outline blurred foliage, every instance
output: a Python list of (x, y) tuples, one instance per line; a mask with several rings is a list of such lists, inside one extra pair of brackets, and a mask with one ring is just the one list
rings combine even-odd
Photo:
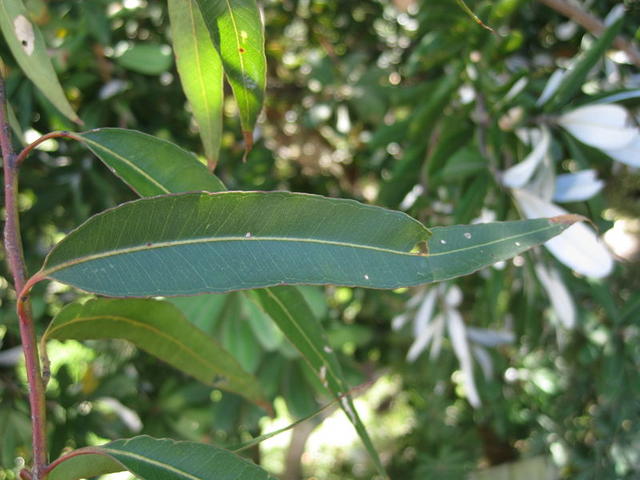
[[(219, 175), (230, 189), (283, 189), (350, 198), (402, 209), (429, 225), (468, 223), (489, 209), (500, 219), (519, 218), (508, 191), (499, 185), (497, 173), (522, 160), (529, 152), (513, 133), (518, 127), (534, 127), (543, 113), (535, 103), (551, 73), (579, 51), (589, 35), (540, 3), (511, 0), (467, 2), (474, 12), (498, 33), (492, 34), (475, 23), (451, 1), (371, 0), (332, 3), (324, 0), (263, 1), (269, 70), (266, 104), (248, 163), (241, 163), (243, 144), (235, 104), (227, 98)], [(400, 403), (411, 411), (409, 429), (394, 438), (384, 437), (384, 427), (375, 436), (392, 478), (464, 478), (472, 469), (550, 452), (566, 479), (636, 478), (640, 473), (640, 416), (639, 389), (640, 280), (637, 261), (620, 262), (607, 280), (589, 280), (558, 266), (579, 310), (576, 329), (563, 329), (534, 273), (533, 262), (554, 262), (547, 252), (540, 249), (500, 269), (494, 268), (455, 282), (464, 294), (459, 309), (467, 325), (512, 329), (516, 341), (492, 350), (493, 377), (475, 376), (483, 406), (471, 408), (460, 385), (458, 362), (447, 339), (437, 362), (422, 354), (414, 364), (404, 360), (413, 336), (409, 328), (392, 330), (391, 321), (418, 290), (385, 291), (305, 288), (307, 299), (326, 328), (353, 386), (392, 371), (402, 387), (371, 407), (381, 420)], [(151, 133), (200, 153), (200, 143), (168, 49), (171, 43), (165, 2), (146, 0), (31, 0), (26, 2), (44, 33), (65, 92), (87, 128), (115, 125)], [(137, 433), (236, 445), (260, 433), (260, 411), (240, 398), (201, 385), (157, 363), (123, 342), (68, 343), (50, 352), (55, 368), (48, 390), (51, 458), (70, 448)], [(31, 155), (21, 173), (22, 229), (30, 271), (36, 270), (52, 245), (89, 215), (135, 197), (106, 168), (75, 144), (62, 142)], [(292, 418), (307, 416), (328, 401), (318, 380), (307, 370), (294, 349), (246, 295), (204, 296), (198, 310), (184, 311), (196, 325), (219, 338), (247, 370), (257, 374), (270, 398), (283, 397)], [(590, 201), (571, 204), (571, 211), (588, 216), (604, 233), (619, 219), (639, 216), (638, 177), (600, 152), (562, 134), (551, 144), (558, 173), (575, 170), (575, 164), (595, 168), (608, 187)], [(15, 479), (15, 467), (30, 455), (28, 409), (21, 367), (1, 364), (0, 377), (0, 479)], [(25, 133), (75, 128), (22, 76), (4, 42), (0, 41), (11, 104)], [(630, 66), (610, 59), (600, 62), (574, 102), (579, 105), (585, 95), (639, 86)], [(40, 334), (53, 314), (80, 294), (55, 283), (35, 289), (33, 303)], [(12, 292), (3, 260), (1, 269), (0, 354), (20, 345)], [(326, 478), (372, 479), (372, 467), (342, 455)], [(592, 4), (591, 13), (603, 19), (613, 5), (603, 1)], [(640, 29), (630, 21), (622, 28), (624, 36), (640, 38)], [(638, 97), (622, 102), (628, 109), (639, 106)], [(521, 78), (528, 82), (518, 93), (511, 90)], [(309, 476), (314, 473), (313, 459), (307, 462)], [(259, 462), (257, 449), (247, 453)]]

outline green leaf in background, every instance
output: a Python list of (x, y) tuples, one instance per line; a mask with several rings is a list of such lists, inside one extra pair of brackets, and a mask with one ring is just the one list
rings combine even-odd
[(107, 339), (116, 338), (126, 340), (181, 371), (187, 373), (205, 384), (237, 393), (269, 410), (268, 405), (255, 378), (244, 370), (236, 360), (215, 340), (188, 322), (177, 307), (166, 301), (143, 299), (93, 299), (83, 304), (76, 303), (66, 306), (53, 320), (42, 337), (43, 349), (49, 339), (68, 340)]
[(266, 82), (266, 59), (264, 49), (264, 32), (260, 14), (255, 0), (196, 0), (214, 43), (220, 54), (226, 75), (236, 99), (246, 143), (245, 150), (250, 150), (253, 142), (252, 132), (262, 107)]
[(119, 177), (141, 196), (151, 196), (181, 191), (218, 191), (226, 189), (221, 181), (209, 171), (193, 154), (170, 142), (137, 131), (113, 128), (101, 128), (74, 135), (108, 166)]
[(51, 62), (41, 33), (37, 25), (29, 18), (29, 14), (21, 0), (1, 0), (0, 5), (0, 27), (11, 51), (20, 67), (25, 74), (57, 109), (67, 117), (77, 123), (81, 123), (67, 99), (58, 79)]
[(178, 71), (183, 88), (199, 127), (200, 133), (209, 167), (212, 171), (218, 161), (222, 130), (223, 84), (223, 69), (220, 57), (213, 43), (195, 0), (169, 0), (168, 5), (174, 49)]
[[(285, 192), (223, 192), (218, 194), (192, 193), (146, 198), (127, 203), (93, 217), (57, 244), (32, 282), (48, 277), (87, 291), (112, 296), (150, 296), (216, 293), (286, 284), (329, 284), (389, 289), (444, 280), (473, 272), (497, 261), (509, 258), (560, 233), (578, 218), (568, 217), (440, 228), (428, 247), (429, 231), (421, 224), (405, 214), (346, 200)], [(417, 246), (430, 255), (411, 252)]]
[(117, 440), (101, 446), (84, 448), (71, 453), (68, 459), (56, 464), (49, 473), (48, 480), (77, 480), (105, 473), (126, 470), (144, 480), (276, 480), (260, 467), (233, 453), (210, 445), (192, 442), (178, 442), (167, 439), (156, 439), (145, 435), (126, 440)]
[(351, 398), (348, 394), (349, 389), (344, 379), (340, 365), (334, 352), (329, 346), (325, 333), (320, 324), (315, 318), (303, 296), (298, 289), (290, 287), (276, 287), (278, 288), (262, 289), (252, 292), (259, 301), (262, 307), (300, 352), (305, 360), (325, 386), (333, 394), (334, 398), (339, 399), (341, 407), (354, 426), (362, 441), (375, 464), (379, 473), (386, 477), (381, 461), (364, 425), (359, 416)]
[(115, 61), (124, 68), (131, 71), (148, 75), (159, 75), (167, 71), (171, 68), (173, 61), (171, 53), (171, 49), (167, 44), (147, 43), (133, 43), (115, 57)]
[(558, 87), (545, 104), (545, 110), (550, 111), (556, 110), (565, 106), (572, 97), (580, 90), (586, 79), (586, 77), (614, 40), (621, 28), (623, 23), (623, 17), (615, 22), (592, 44), (590, 48), (581, 55), (564, 75)]

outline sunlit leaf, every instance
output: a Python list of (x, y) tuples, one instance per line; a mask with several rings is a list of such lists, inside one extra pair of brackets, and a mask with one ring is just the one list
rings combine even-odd
[(84, 448), (70, 453), (69, 459), (56, 464), (49, 474), (48, 480), (78, 480), (101, 474), (127, 470), (143, 480), (239, 480), (277, 480), (260, 467), (226, 450), (210, 445), (191, 442), (178, 442), (167, 439), (156, 439), (146, 436), (140, 436), (125, 440), (117, 440), (101, 446)]
[(233, 90), (238, 106), (242, 126), (247, 142), (247, 149), (251, 149), (252, 139), (252, 132), (262, 107), (266, 81), (266, 59), (264, 49), (264, 33), (261, 17), (255, 0), (196, 0), (215, 46), (218, 50), (224, 67), (225, 74)]
[(173, 43), (177, 66), (183, 88), (200, 129), (200, 134), (210, 168), (215, 166), (218, 159), (222, 130), (223, 78), (223, 69), (220, 57), (214, 46), (197, 4), (195, 0), (169, 0), (168, 4)]
[[(91, 292), (114, 296), (153, 296), (224, 292), (286, 284), (329, 284), (383, 288), (393, 288), (445, 280), (470, 273), (498, 261), (509, 258), (558, 234), (575, 221), (574, 217), (434, 228), (428, 247), (429, 232), (423, 225), (404, 214), (351, 201), (283, 192), (224, 192), (216, 194), (196, 193), (165, 196), (136, 200), (94, 216), (56, 245), (35, 279), (49, 277)], [(412, 252), (415, 246), (429, 251), (428, 255)]]
[(82, 304), (77, 303), (66, 306), (54, 319), (43, 336), (43, 344), (52, 339), (65, 340), (72, 339), (77, 340), (117, 338), (127, 340), (150, 354), (206, 384), (237, 393), (258, 404), (266, 407), (266, 402), (255, 378), (244, 370), (233, 357), (215, 340), (188, 322), (177, 307), (166, 301), (143, 299), (94, 299)]
[(21, 0), (1, 0), (0, 5), (0, 27), (11, 51), (24, 73), (38, 88), (53, 105), (62, 113), (70, 119), (76, 122), (80, 121), (67, 99), (57, 77), (47, 53), (47, 49), (40, 31), (37, 25), (30, 20), (29, 14)]

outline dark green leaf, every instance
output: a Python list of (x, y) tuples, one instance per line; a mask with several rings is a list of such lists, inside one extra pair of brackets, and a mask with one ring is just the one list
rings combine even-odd
[(58, 464), (48, 476), (48, 480), (77, 480), (105, 473), (127, 470), (143, 480), (276, 480), (260, 467), (228, 451), (209, 445), (191, 442), (178, 442), (167, 439), (156, 439), (146, 436), (141, 436), (126, 440), (117, 440), (98, 447), (89, 447), (74, 451), (69, 459)]
[(577, 59), (569, 71), (566, 72), (560, 84), (553, 95), (547, 101), (545, 105), (547, 111), (553, 111), (566, 105), (569, 100), (578, 92), (585, 81), (588, 74), (611, 44), (620, 30), (624, 19), (620, 18), (608, 28), (592, 46)]
[(213, 167), (217, 163), (220, 146), (222, 129), (223, 81), (223, 69), (220, 57), (212, 42), (211, 37), (195, 0), (169, 0), (168, 4), (174, 48), (178, 70), (183, 88), (190, 103), (195, 118), (200, 128), (200, 133), (209, 165)]
[(117, 338), (127, 340), (156, 357), (206, 384), (237, 393), (258, 404), (268, 408), (255, 378), (244, 370), (236, 360), (213, 339), (187, 321), (177, 307), (165, 301), (142, 299), (94, 299), (82, 304), (72, 304), (65, 307), (52, 321), (42, 338), (43, 345), (50, 339), (66, 340), (71, 339), (80, 340)]
[(428, 247), (429, 255), (411, 253), (415, 246), (425, 249), (430, 233), (423, 225), (404, 214), (351, 201), (284, 192), (223, 192), (218, 194), (192, 193), (136, 200), (94, 216), (60, 242), (48, 256), (43, 267), (34, 280), (48, 277), (91, 292), (114, 296), (151, 296), (225, 292), (285, 284), (330, 284), (379, 288), (393, 288), (439, 281), (470, 273), (497, 261), (509, 258), (560, 233), (577, 219), (572, 217), (562, 221), (542, 219), (479, 225), (438, 228)]
[(170, 142), (137, 131), (112, 128), (102, 128), (74, 135), (119, 176), (125, 183), (142, 196), (151, 196), (180, 191), (196, 191), (201, 190), (213, 192), (226, 189), (221, 181), (207, 170), (205, 166), (191, 153)]
[(59, 82), (48, 55), (47, 49), (38, 26), (32, 22), (22, 0), (1, 0), (0, 5), (0, 26), (9, 47), (16, 60), (25, 74), (57, 109), (71, 120), (79, 123), (79, 119), (69, 103)]

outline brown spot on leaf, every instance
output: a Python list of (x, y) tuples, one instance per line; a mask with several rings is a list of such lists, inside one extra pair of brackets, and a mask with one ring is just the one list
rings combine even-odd
[(241, 53), (242, 54), (246, 52), (246, 50), (242, 47), (241, 46), (238, 50), (240, 54)]

